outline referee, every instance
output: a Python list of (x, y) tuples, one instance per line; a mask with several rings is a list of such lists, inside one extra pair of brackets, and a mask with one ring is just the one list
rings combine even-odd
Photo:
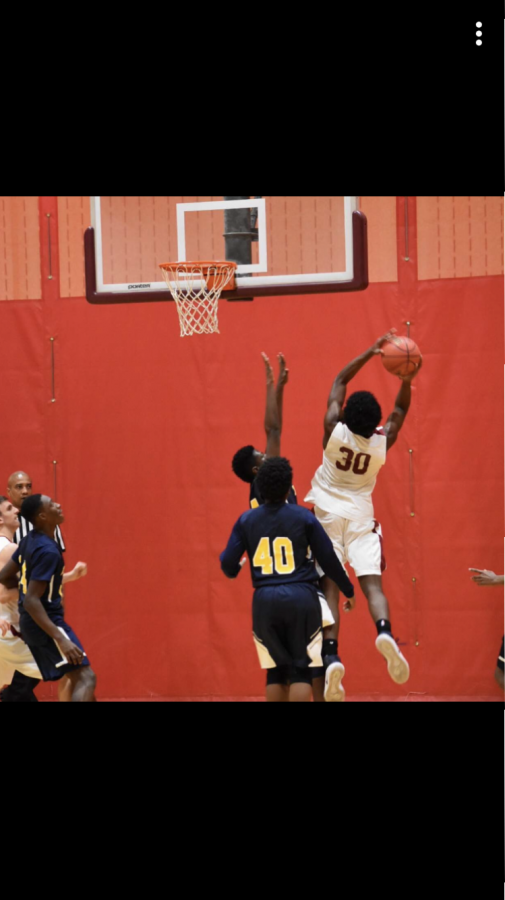
[[(27, 497), (32, 495), (32, 481), (29, 475), (21, 471), (16, 471), (8, 478), (7, 493), (9, 498), (15, 507), (20, 510), (23, 500)], [(19, 527), (16, 531), (14, 538), (14, 543), (19, 544), (24, 537), (33, 529), (33, 525), (25, 520), (19, 512)], [(55, 536), (55, 540), (62, 552), (66, 550), (60, 528), (56, 525)]]

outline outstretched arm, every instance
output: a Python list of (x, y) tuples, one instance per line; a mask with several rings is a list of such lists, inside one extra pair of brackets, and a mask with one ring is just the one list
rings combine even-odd
[(395, 406), (384, 427), (384, 432), (387, 437), (387, 451), (395, 443), (399, 432), (404, 423), (411, 401), (411, 383), (413, 379), (417, 374), (422, 365), (422, 356), (413, 373), (406, 376), (399, 376), (403, 382), (395, 402)]
[(288, 380), (289, 371), (285, 366), (285, 361), (282, 354), (278, 354), (280, 368), (277, 386), (274, 385), (273, 371), (268, 357), (262, 353), (266, 371), (266, 406), (264, 423), (267, 441), (265, 453), (267, 457), (280, 457), (280, 439), (282, 428), (282, 413), (283, 389)]
[(482, 586), (489, 586), (504, 585), (504, 575), (496, 575), (492, 570), (480, 570), (476, 568), (470, 568), (469, 571), (479, 573), (474, 575), (471, 580)]
[(396, 331), (393, 327), (390, 331), (378, 339), (369, 349), (346, 365), (337, 376), (332, 386), (328, 400), (327, 409), (324, 421), (324, 429), (323, 448), (325, 448), (337, 422), (341, 419), (341, 411), (345, 400), (347, 384), (371, 358), (380, 354), (380, 349), (383, 343), (391, 338)]

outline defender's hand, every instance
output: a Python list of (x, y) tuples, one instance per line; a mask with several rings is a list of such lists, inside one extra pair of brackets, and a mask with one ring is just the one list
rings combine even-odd
[(263, 351), (261, 354), (265, 364), (267, 383), (267, 385), (271, 385), (274, 381), (274, 377), (272, 368), (269, 359)]
[(391, 328), (386, 334), (381, 337), (372, 345), (371, 349), (374, 354), (381, 354), (381, 349), (382, 344), (391, 339), (398, 330), (395, 328)]
[(0, 618), (0, 627), (1, 637), (5, 636), (10, 629), (10, 624), (6, 619)]
[(502, 583), (498, 580), (498, 576), (493, 571), (489, 570), (481, 570), (474, 568), (469, 568), (469, 571), (479, 573), (473, 576), (471, 580), (478, 584), (482, 586), (489, 586), (498, 584)]
[(68, 660), (68, 662), (74, 665), (80, 665), (83, 658), (83, 652), (80, 648), (67, 638), (57, 639), (57, 643), (62, 653)]
[(279, 352), (278, 357), (280, 367), (278, 379), (277, 384), (277, 390), (284, 387), (288, 382), (289, 375), (289, 371), (286, 367), (285, 359), (283, 354)]

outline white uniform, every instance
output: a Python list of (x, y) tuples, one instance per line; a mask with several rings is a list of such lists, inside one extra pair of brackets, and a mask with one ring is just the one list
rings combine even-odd
[(387, 437), (381, 427), (368, 439), (351, 432), (343, 422), (338, 422), (334, 429), (323, 453), (323, 461), (314, 476), (309, 494), (305, 497), (305, 501), (314, 503), (316, 516), (330, 537), (337, 555), (342, 564), (349, 561), (357, 576), (380, 573), (386, 568), (382, 550), (382, 534), (380, 526), (374, 517), (372, 495), (378, 472), (385, 462)]
[[(41, 673), (28, 647), (22, 639), (9, 630), (5, 636), (0, 635), (0, 687), (10, 684), (16, 670), (27, 676), (41, 679)], [(9, 590), (0, 585), (0, 618), (6, 619), (19, 633), (18, 590)], [(10, 544), (13, 554), (17, 545), (4, 536), (0, 534), (0, 551)]]

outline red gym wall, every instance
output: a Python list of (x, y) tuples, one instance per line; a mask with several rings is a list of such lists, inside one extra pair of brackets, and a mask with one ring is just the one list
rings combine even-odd
[[(412, 407), (401, 435), (378, 480), (374, 498), (376, 514), (382, 525), (388, 569), (383, 577), (394, 629), (412, 668), (408, 691), (434, 696), (501, 696), (492, 678), (503, 632), (503, 591), (478, 589), (469, 579), (468, 566), (503, 570), (503, 198), (361, 198), (369, 222), (370, 288), (357, 294), (265, 298), (242, 304), (220, 303), (220, 334), (181, 339), (174, 303), (90, 306), (84, 298), (83, 230), (89, 223), (89, 198), (0, 198), (0, 300), (0, 324), (3, 337), (1, 490), (14, 469), (28, 470), (37, 491), (55, 494), (64, 508), (67, 570), (79, 559), (88, 563), (89, 575), (66, 589), (67, 618), (83, 641), (98, 678), (98, 698), (260, 697), (265, 683), (251, 640), (251, 587), (248, 565), (235, 582), (223, 577), (218, 558), (235, 520), (248, 507), (248, 487), (235, 478), (229, 465), (236, 449), (249, 442), (263, 450), (264, 372), (260, 352), (284, 352), (291, 374), (285, 394), (282, 452), (292, 461), (300, 501), (322, 456), (322, 425), (328, 392), (337, 371), (392, 326), (416, 339), (424, 356), (423, 371), (414, 383)], [(360, 592), (354, 612), (343, 617), (340, 639), (348, 695), (405, 696), (406, 688), (392, 684), (374, 647), (375, 630)], [(388, 416), (400, 384), (373, 359), (352, 383), (352, 388), (373, 390)], [(54, 696), (54, 686), (42, 685), (38, 696)], [(52, 390), (51, 343), (54, 350), (54, 403)], [(406, 253), (405, 211), (407, 201), (409, 229)]]

